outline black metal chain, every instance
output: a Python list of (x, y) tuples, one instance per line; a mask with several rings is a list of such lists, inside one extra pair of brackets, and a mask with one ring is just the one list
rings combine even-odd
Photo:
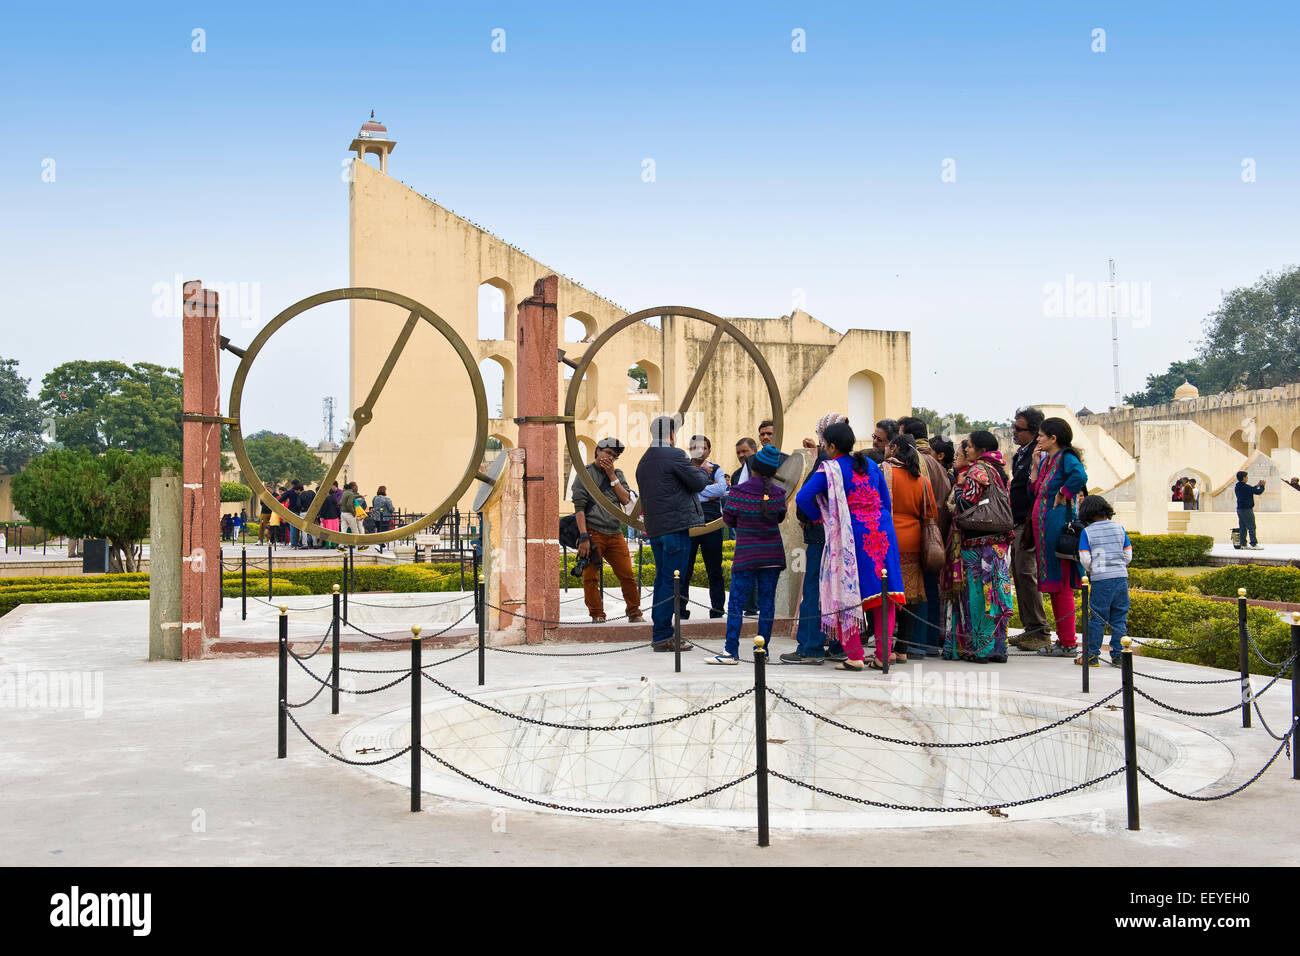
[(1121, 693), (1123, 688), (1119, 688), (1080, 711), (1038, 728), (1017, 734), (990, 740), (974, 742), (932, 742), (908, 740), (887, 737), (849, 726), (810, 709), (789, 698), (776, 689), (769, 686), (767, 692), (798, 710), (819, 720), (843, 730), (883, 742), (925, 748), (947, 749), (966, 748), (1000, 744), (1035, 735), (1068, 723), (1101, 706)]
[(286, 702), (285, 706), (292, 709), (300, 708), (308, 705), (315, 701), (324, 690), (331, 685), (327, 682), (322, 682), (315, 693), (307, 700), (296, 704)]
[(925, 807), (888, 803), (847, 795), (830, 790), (793, 778), (774, 770), (767, 771), (772, 776), (792, 784), (820, 794), (883, 809), (924, 812), (969, 812), (998, 810), (1040, 802), (1069, 794), (1094, 785), (1124, 772), (1126, 767), (1122, 766), (1107, 773), (1092, 779), (1053, 793), (1019, 800), (989, 805)]
[(647, 642), (622, 646), (609, 650), (586, 652), (551, 652), (542, 650), (536, 651), (526, 651), (511, 648), (488, 646), (484, 649), (494, 652), (527, 656), (552, 657), (575, 657), (598, 656), (645, 648), (652, 646), (654, 642)]
[(1265, 693), (1279, 680), (1285, 675), (1286, 668), (1272, 678), (1262, 689), (1257, 692), (1253, 690), (1253, 686), (1248, 688), (1247, 699), (1253, 701)]
[[(472, 600), (472, 592), (459, 592), (457, 597), (443, 601), (426, 604), (376, 604), (363, 602), (349, 596), (349, 605), (386, 609), (398, 609), (438, 607), (466, 600)], [(388, 592), (393, 594), (402, 593), (416, 593), (414, 592)]]
[(525, 723), (556, 729), (600, 732), (642, 729), (680, 721), (712, 711), (741, 699), (755, 692), (752, 686), (736, 694), (703, 707), (683, 714), (651, 721), (632, 724), (616, 724), (601, 726), (564, 724), (540, 720), (516, 714), (494, 706), (465, 694), (427, 674), (421, 674), (424, 679), (453, 695), (496, 714)]
[(1170, 788), (1153, 777), (1143, 768), (1138, 768), (1140, 774), (1160, 789), (1175, 796), (1183, 799), (1201, 802), (1215, 801), (1232, 796), (1244, 790), (1255, 782), (1263, 775), (1282, 753), (1284, 749), (1289, 753), (1290, 740), (1294, 731), (1294, 729), (1286, 734), (1278, 748), (1261, 769), (1243, 784), (1228, 791), (1220, 794), (1205, 796), (1186, 794)]
[[(349, 690), (345, 693), (361, 695), (376, 693), (388, 689), (401, 683), (405, 680), (410, 678), (410, 671), (407, 667), (403, 676), (388, 683), (375, 688), (360, 690)], [(299, 666), (316, 681), (324, 686), (333, 687), (332, 682), (328, 680), (324, 680), (311, 671), (307, 666), (300, 661), (298, 661)]]
[(1256, 642), (1249, 628), (1247, 628), (1246, 633), (1247, 639), (1250, 646), (1254, 651), (1256, 655), (1265, 665), (1278, 669), (1284, 668), (1294, 661), (1294, 654), (1286, 662), (1280, 663), (1276, 663), (1271, 661), (1264, 655)]
[(1210, 684), (1240, 683), (1240, 676), (1235, 676), (1230, 678), (1198, 680), (1168, 678), (1134, 670), (1134, 676), (1168, 683), (1189, 685)]
[[(349, 622), (341, 621), (342, 625), (373, 639), (388, 643), (409, 644), (412, 638), (388, 638), (372, 633)], [(422, 635), (421, 640), (427, 640), (441, 636), (462, 623), (474, 613), (474, 608), (470, 608), (464, 615), (441, 630), (428, 635)]]
[[(331, 603), (317, 606), (305, 607), (289, 607), (288, 610), (296, 612), (302, 612), (326, 609), (332, 607), (332, 601)], [(278, 610), (281, 605), (274, 601), (262, 598), (258, 596), (249, 595), (250, 598)], [(286, 597), (297, 595), (285, 595)]]
[[(488, 608), (521, 620), (532, 621), (553, 626), (578, 624), (584, 622), (573, 620), (551, 620), (528, 615), (486, 603)], [(652, 613), (654, 608), (670, 603), (674, 599), (670, 596), (653, 604), (648, 608), (643, 609), (637, 613), (642, 616), (648, 613)], [(630, 617), (629, 613), (612, 617), (606, 618), (606, 623), (620, 620)]]
[[(1257, 701), (1252, 700), (1251, 703), (1262, 725), (1270, 737), (1276, 740), (1282, 741), (1287, 739), (1293, 731), (1290, 732), (1286, 735), (1280, 736), (1273, 732), (1264, 717), (1258, 705)], [(1293, 729), (1294, 731), (1294, 718), (1293, 720)]]
[(1135, 645), (1173, 654), (1182, 653), (1203, 648), (1218, 643), (1224, 643), (1224, 638), (1217, 636), (1213, 636), (1206, 641), (1190, 645), (1177, 645), (1171, 646), (1148, 643), (1132, 637), (1132, 641)]
[(310, 654), (298, 656), (292, 649), (292, 647), (287, 647), (288, 653), (292, 656), (301, 661), (310, 659), (319, 653), (325, 642), (329, 637), (332, 631), (332, 624), (327, 629), (318, 646)]
[[(411, 668), (373, 669), (352, 668), (340, 666), (339, 670), (354, 673), (381, 674), (409, 672)], [(443, 665), (462, 658), (477, 651), (477, 647), (472, 647), (464, 651), (443, 660), (422, 665), (421, 670), (432, 667)]]
[(655, 804), (636, 807), (582, 807), (559, 804), (533, 798), (514, 793), (486, 782), (456, 767), (426, 748), (422, 746), (421, 751), (439, 764), (467, 780), (496, 793), (530, 804), (550, 809), (579, 813), (610, 814), (636, 813), (671, 807), (701, 799), (726, 790), (756, 776), (757, 771), (751, 771), (733, 780), (691, 796), (679, 798)]
[(1139, 688), (1133, 687), (1136, 693), (1149, 701), (1167, 710), (1184, 716), (1205, 717), (1218, 716), (1238, 711), (1242, 705), (1242, 701), (1220, 710), (1205, 712), (1192, 711), (1181, 709), (1165, 703), (1151, 696)]
[(409, 745), (389, 756), (372, 761), (359, 761), (350, 759), (334, 753), (322, 745), (309, 735), (291, 712), (286, 710), (287, 717), (309, 742), (328, 757), (342, 763), (354, 766), (373, 766), (389, 762), (409, 753), (411, 749)]

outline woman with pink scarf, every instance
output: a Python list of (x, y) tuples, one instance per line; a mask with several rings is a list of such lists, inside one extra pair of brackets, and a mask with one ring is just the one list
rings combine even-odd
[[(893, 605), (906, 602), (899, 556), (892, 520), (889, 493), (881, 468), (865, 456), (851, 454), (857, 437), (847, 422), (826, 426), (823, 435), (828, 460), (807, 480), (796, 497), (798, 506), (811, 520), (824, 526), (826, 538), (819, 577), (822, 630), (832, 639), (842, 643), (847, 659), (836, 669), (861, 671), (868, 666), (879, 670), (892, 649)], [(886, 607), (884, 633), (877, 636), (875, 658), (867, 665), (861, 641), (862, 615), (882, 607)], [(882, 589), (881, 571), (886, 572)]]

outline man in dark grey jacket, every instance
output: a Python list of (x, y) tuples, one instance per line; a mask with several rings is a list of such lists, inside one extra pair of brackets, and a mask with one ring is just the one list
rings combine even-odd
[[(640, 489), (644, 520), (655, 561), (656, 571), (652, 605), (653, 647), (655, 651), (674, 651), (673, 614), (672, 602), (674, 570), (685, 576), (691, 547), (689, 528), (706, 524), (697, 496), (709, 483), (709, 476), (693, 464), (684, 451), (675, 447), (677, 422), (674, 416), (659, 416), (651, 425), (652, 445), (642, 456), (636, 471), (636, 485)], [(683, 641), (681, 650), (689, 650), (692, 645)]]

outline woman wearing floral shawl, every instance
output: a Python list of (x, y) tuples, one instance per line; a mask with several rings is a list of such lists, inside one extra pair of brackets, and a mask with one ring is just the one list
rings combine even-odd
[[(979, 663), (1005, 663), (1007, 659), (1007, 627), (1014, 608), (1014, 594), (1010, 566), (1011, 531), (998, 535), (967, 538), (954, 520), (948, 540), (948, 560), (941, 576), (941, 589), (948, 598), (948, 616), (943, 657)], [(992, 481), (1006, 489), (1005, 462), (999, 452), (997, 438), (987, 431), (975, 431), (961, 443), (957, 464), (958, 478), (953, 487), (950, 499), (952, 514), (959, 515), (978, 504)]]
[[(872, 668), (880, 668), (891, 650), (889, 637), (893, 631), (893, 604), (905, 602), (898, 548), (891, 519), (889, 494), (881, 468), (864, 456), (851, 454), (857, 437), (847, 423), (828, 424), (823, 433), (828, 458), (800, 489), (796, 499), (799, 508), (813, 521), (824, 525), (826, 540), (819, 576), (822, 629), (829, 637), (842, 643), (847, 659), (836, 667), (841, 670), (861, 670), (867, 666), (861, 640), (862, 614), (884, 606), (886, 617), (884, 633), (878, 637)], [(883, 590), (880, 571), (885, 571)]]

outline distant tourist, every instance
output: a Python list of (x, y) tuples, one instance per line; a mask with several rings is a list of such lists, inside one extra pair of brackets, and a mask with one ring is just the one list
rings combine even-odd
[[(842, 647), (836, 639), (827, 648), (823, 634), (820, 598), (820, 571), (825, 543), (824, 527), (799, 509), (796, 513), (803, 531), (805, 553), (804, 574), (796, 633), (797, 647), (794, 652), (780, 654), (781, 663), (819, 665), (828, 657), (837, 661), (845, 659)], [(828, 460), (824, 435), (825, 429), (831, 425), (847, 422), (846, 416), (838, 413), (831, 413), (821, 418), (816, 427), (816, 439), (810, 443), (818, 453), (809, 477)], [(808, 448), (810, 441), (805, 439), (804, 446)]]
[[(928, 427), (922, 419), (911, 418), (903, 430), (914, 439), (920, 459), (926, 470), (938, 508), (937, 519), (941, 540), (947, 541), (951, 523), (951, 516), (947, 502), (951, 485), (946, 466), (942, 464), (935, 452), (928, 437)], [(942, 652), (943, 636), (943, 610), (940, 587), (941, 570), (933, 573), (922, 572), (926, 595), (926, 622), (921, 640), (927, 655), (939, 656)]]
[(1033, 499), (1030, 487), (1031, 475), (1036, 474), (1045, 456), (1038, 448), (1037, 439), (1044, 416), (1041, 411), (1031, 406), (1018, 410), (1013, 421), (1013, 439), (1018, 448), (1012, 458), (1009, 497), (1015, 527), (1011, 555), (1013, 580), (1023, 633), (1009, 640), (1011, 645), (1026, 651), (1038, 651), (1051, 645), (1050, 632), (1038, 587), (1036, 554), (1031, 531), (1026, 533), (1026, 524), (1029, 520)]
[[(386, 485), (379, 485), (371, 503), (371, 514), (374, 520), (376, 533), (383, 533), (390, 530), (395, 512), (395, 508), (392, 500), (387, 494)], [(380, 552), (384, 550), (385, 544), (381, 542), (379, 546)]]
[(899, 432), (899, 423), (893, 419), (886, 418), (877, 422), (872, 437), (872, 448), (883, 456), (888, 446), (892, 442)]
[[(697, 496), (709, 483), (709, 477), (691, 462), (684, 451), (675, 447), (677, 424), (675, 416), (658, 416), (651, 424), (651, 445), (642, 456), (636, 470), (636, 483), (641, 495), (644, 522), (654, 557), (656, 571), (652, 602), (652, 638), (654, 651), (666, 652), (675, 650), (673, 620), (673, 590), (674, 572), (684, 576), (691, 551), (690, 528), (706, 524)], [(680, 650), (689, 651), (692, 646), (683, 639)]]
[[(722, 555), (723, 533), (720, 529), (692, 537), (690, 551), (680, 588), (681, 606), (680, 616), (684, 619), (689, 618), (689, 580), (693, 574), (697, 558), (702, 551), (710, 595), (709, 618), (721, 618), (724, 613), (725, 592)], [(690, 461), (708, 478), (708, 483), (697, 497), (706, 523), (722, 518), (722, 500), (727, 491), (726, 475), (722, 468), (708, 459), (711, 449), (711, 442), (705, 435), (694, 435), (690, 442)]]
[(950, 495), (950, 506), (954, 517), (943, 575), (950, 608), (943, 657), (977, 663), (1005, 663), (1007, 659), (1007, 630), (1014, 607), (1010, 554), (1013, 529), (1009, 515), (1006, 530), (987, 534), (967, 533), (959, 527), (962, 516), (987, 503), (994, 485), (1006, 494), (1008, 481), (996, 436), (985, 430), (976, 430), (961, 442), (956, 463), (958, 476)]
[[(305, 485), (299, 495), (299, 509), (298, 513), (300, 517), (305, 516), (310, 509), (316, 493)], [(316, 548), (319, 543), (315, 537), (304, 530), (300, 541), (301, 547), (308, 549)]]
[(1078, 561), (1057, 556), (1057, 549), (1062, 532), (1075, 514), (1074, 499), (1086, 491), (1087, 477), (1080, 454), (1072, 444), (1072, 431), (1067, 422), (1059, 418), (1046, 418), (1039, 428), (1038, 450), (1047, 453), (1030, 485), (1035, 497), (1026, 533), (1032, 532), (1036, 554), (1039, 592), (1050, 595), (1058, 643), (1041, 649), (1037, 653), (1049, 656), (1073, 656), (1077, 646), (1074, 589), (1078, 587), (1082, 576)]
[(1188, 478), (1183, 486), (1182, 493), (1182, 501), (1184, 510), (1197, 510), (1199, 502), (1199, 490), (1197, 486), (1196, 478)]
[[(324, 501), (318, 513), (318, 523), (324, 530), (340, 531), (340, 517), (341, 513), (339, 499), (330, 491), (319, 487), (316, 495), (324, 495)], [(339, 490), (335, 487), (335, 491)]]
[(889, 456), (883, 467), (891, 503), (891, 515), (899, 552), (906, 609), (898, 621), (897, 635), (898, 643), (893, 659), (899, 663), (907, 662), (909, 654), (922, 658), (927, 657), (926, 628), (929, 619), (926, 586), (921, 564), (924, 522), (927, 517), (937, 522), (938, 506), (934, 490), (916, 447), (915, 439), (901, 432), (888, 447)]
[[(905, 602), (897, 544), (889, 515), (891, 503), (881, 468), (864, 455), (851, 452), (857, 438), (848, 423), (829, 425), (824, 434), (828, 459), (801, 488), (796, 497), (798, 507), (813, 520), (823, 523), (826, 539), (819, 577), (823, 630), (842, 644), (847, 658), (836, 666), (838, 670), (862, 671), (867, 666), (880, 670), (891, 650), (890, 637), (893, 631), (893, 604)], [(877, 637), (875, 658), (867, 664), (862, 644), (862, 615), (885, 606), (885, 633)], [(882, 592), (881, 569), (887, 572)]]
[[(602, 561), (608, 562), (620, 584), (625, 604), (626, 618), (629, 623), (639, 623), (644, 621), (640, 608), (640, 588), (634, 572), (626, 539), (623, 534), (623, 523), (605, 510), (589, 492), (578, 475), (572, 485), (572, 500), (579, 533), (578, 556), (589, 560), (583, 571), (584, 598), (592, 623), (605, 623), (606, 616), (603, 604)], [(598, 442), (594, 461), (586, 466), (587, 473), (603, 496), (621, 506), (630, 506), (634, 498), (624, 475), (614, 464), (625, 447), (617, 438), (607, 437)]]
[(1121, 639), (1127, 632), (1127, 614), (1129, 609), (1128, 566), (1132, 560), (1132, 547), (1125, 529), (1113, 520), (1114, 510), (1102, 496), (1088, 495), (1079, 507), (1079, 519), (1084, 528), (1080, 536), (1080, 561), (1090, 580), (1090, 608), (1087, 657), (1079, 656), (1074, 663), (1094, 667), (1098, 666), (1104, 631), (1107, 625), (1111, 627), (1110, 663), (1118, 667), (1121, 663)]
[[(1263, 492), (1265, 485), (1263, 479), (1253, 486), (1247, 483), (1248, 472), (1239, 470), (1236, 474), (1237, 481), (1234, 487), (1239, 533), (1237, 548), (1240, 549), (1244, 547), (1253, 550), (1259, 550), (1257, 539), (1254, 506), (1254, 498)], [(1249, 545), (1247, 545), (1247, 535), (1249, 535)]]
[(765, 639), (769, 656), (774, 618), (775, 594), (780, 573), (786, 567), (785, 554), (780, 528), (787, 511), (785, 491), (772, 480), (780, 463), (780, 452), (774, 445), (765, 445), (747, 462), (754, 476), (728, 490), (722, 505), (722, 516), (726, 524), (736, 529), (736, 544), (731, 573), (730, 595), (727, 604), (727, 621), (724, 653), (706, 661), (712, 664), (738, 664), (739, 638), (742, 622), (742, 606), (753, 592), (757, 590), (758, 634)]

